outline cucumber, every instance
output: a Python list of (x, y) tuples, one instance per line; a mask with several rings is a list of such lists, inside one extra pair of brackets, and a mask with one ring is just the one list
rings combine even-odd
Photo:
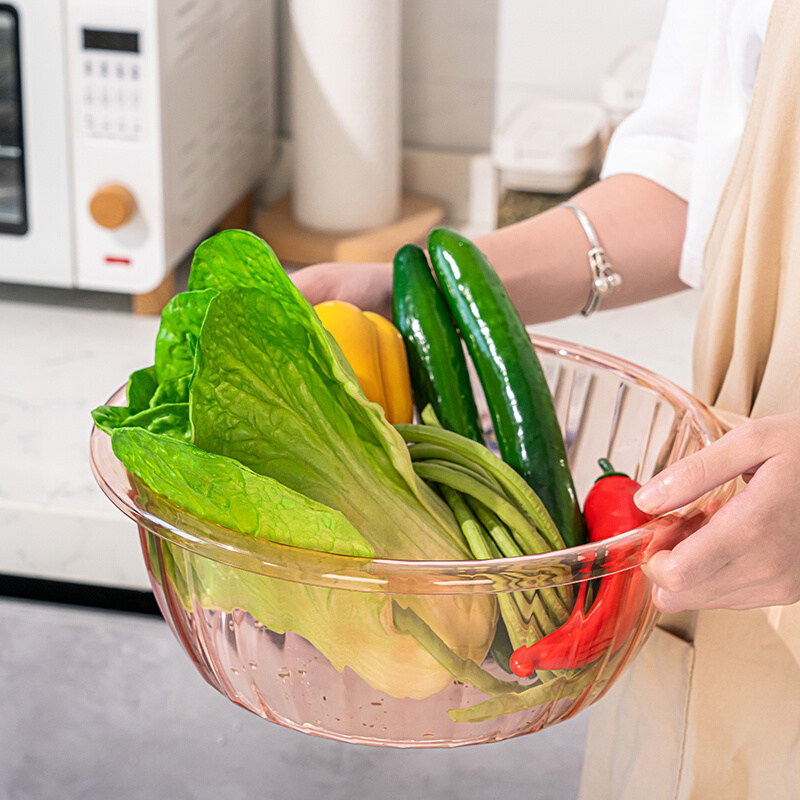
[(419, 412), (430, 403), (443, 427), (480, 443), (483, 441), (477, 408), (474, 399), (461, 339), (455, 327), (447, 305), (436, 283), (423, 250), (415, 245), (407, 244), (395, 254), (393, 266), (393, 318), (405, 341), (415, 402)]
[(431, 262), (445, 299), (478, 372), (492, 417), (499, 450), (502, 458), (520, 474), (541, 499), (568, 547), (583, 543), (586, 539), (584, 524), (567, 460), (564, 442), (547, 382), (528, 334), (502, 283), (484, 255), (470, 240), (447, 228), (436, 228), (428, 238)]

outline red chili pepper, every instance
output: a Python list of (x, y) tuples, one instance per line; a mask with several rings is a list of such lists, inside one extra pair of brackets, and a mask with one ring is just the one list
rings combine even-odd
[(625, 474), (615, 471), (608, 459), (599, 459), (599, 464), (603, 472), (587, 495), (584, 505), (584, 515), (588, 530), (590, 541), (599, 541), (636, 528), (650, 520), (650, 516), (638, 508), (633, 501), (633, 497), (641, 485)]
[[(564, 624), (532, 645), (516, 648), (509, 663), (513, 673), (521, 677), (531, 676), (536, 669), (551, 670), (578, 668), (599, 658), (616, 642), (623, 642), (635, 628), (648, 583), (640, 569), (630, 569), (602, 577), (594, 602), (589, 609), (585, 609), (588, 580), (582, 582), (571, 615)], [(633, 529), (652, 518), (634, 505), (633, 496), (640, 485), (625, 474), (615, 472), (606, 458), (599, 461), (603, 472), (586, 497), (584, 512), (590, 541), (598, 541)]]

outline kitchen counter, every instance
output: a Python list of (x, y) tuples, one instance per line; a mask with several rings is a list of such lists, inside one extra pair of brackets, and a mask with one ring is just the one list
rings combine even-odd
[[(487, 746), (431, 751), (347, 746), (273, 725), (231, 703), (206, 684), (160, 617), (0, 597), (0, 709), (0, 798), (32, 800), (107, 800), (112, 797), (127, 800), (206, 800), (272, 797), (289, 800), (429, 797), (475, 800), (496, 795), (521, 795), (534, 783), (540, 800), (573, 800), (577, 795), (588, 718), (586, 714), (531, 736)], [(108, 588), (149, 589), (135, 528), (99, 491), (88, 467), (89, 412), (151, 357), (159, 319), (132, 315), (125, 297), (0, 286), (0, 520), (0, 596), (5, 574), (54, 579), (98, 586), (94, 599), (108, 597)]]
[[(102, 495), (90, 472), (88, 452), (91, 409), (103, 402), (136, 369), (151, 363), (158, 318), (132, 315), (127, 299), (112, 295), (27, 288), (0, 284), (0, 485), (0, 573), (133, 589), (149, 589), (134, 526)], [(590, 320), (579, 316), (531, 327), (536, 333), (597, 348), (636, 362), (688, 388), (690, 384), (690, 353), (699, 293), (687, 291), (659, 300), (624, 309), (597, 312)]]
[(122, 516), (99, 491), (89, 468), (88, 441), (92, 423), (89, 413), (125, 381), (131, 371), (151, 361), (158, 320), (154, 317), (134, 316), (128, 309), (131, 301), (116, 296), (0, 285), (0, 459), (0, 573), (139, 589), (149, 588), (133, 524)]

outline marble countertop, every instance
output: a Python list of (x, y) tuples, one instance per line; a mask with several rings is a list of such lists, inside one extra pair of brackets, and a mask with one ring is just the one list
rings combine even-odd
[(128, 588), (149, 588), (134, 525), (115, 509), (98, 488), (90, 471), (88, 443), (92, 422), (89, 413), (125, 381), (131, 371), (151, 361), (158, 318), (133, 315), (128, 309), (130, 301), (116, 296), (0, 285), (0, 524), (0, 573), (93, 583)]
[[(89, 467), (88, 440), (91, 427), (90, 411), (111, 395), (133, 370), (151, 363), (158, 318), (131, 314), (129, 299), (112, 295), (0, 285), (0, 532), (0, 573), (126, 588), (149, 589), (134, 525), (112, 506), (96, 485)], [(588, 320), (577, 317), (532, 327), (536, 333), (590, 346), (636, 362), (688, 388), (690, 384), (690, 353), (699, 293), (688, 291), (659, 300), (622, 310), (601, 311)]]

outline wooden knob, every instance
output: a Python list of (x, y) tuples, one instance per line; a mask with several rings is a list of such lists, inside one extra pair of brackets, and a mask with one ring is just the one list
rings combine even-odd
[(114, 184), (110, 184), (100, 188), (90, 200), (90, 212), (93, 219), (101, 226), (112, 229), (118, 228), (125, 224), (132, 216), (136, 207), (135, 199), (129, 190), (122, 186)]

